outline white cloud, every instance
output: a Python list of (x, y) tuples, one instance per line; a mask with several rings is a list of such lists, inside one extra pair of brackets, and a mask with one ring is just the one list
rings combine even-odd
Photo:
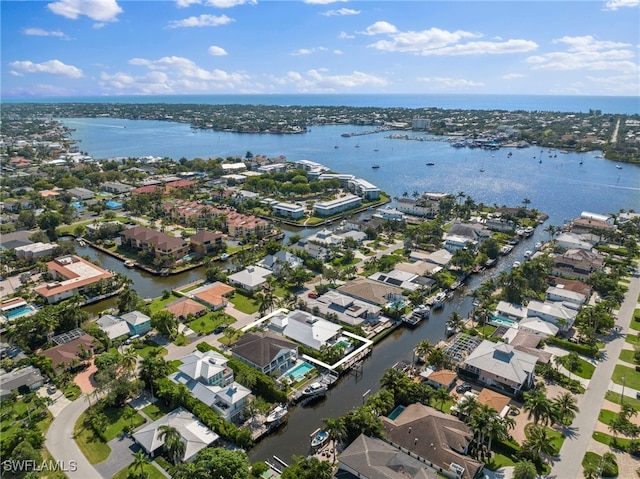
[(347, 2), (347, 0), (304, 0), (304, 3), (308, 4), (319, 5), (326, 5), (334, 3), (343, 2)]
[(345, 8), (340, 8), (342, 9), (334, 10), (329, 10), (325, 12), (322, 12), (321, 15), (328, 16), (341, 16), (354, 15), (358, 15), (362, 12), (360, 10), (356, 10)]
[(339, 40), (340, 39), (352, 39), (356, 37), (354, 35), (350, 35), (343, 31), (338, 35)]
[(223, 48), (218, 46), (213, 45), (209, 47), (208, 52), (210, 55), (217, 56), (223, 56), (227, 55), (227, 52)]
[(192, 5), (199, 5), (203, 4), (207, 6), (218, 8), (230, 8), (241, 5), (248, 4), (253, 5), (257, 4), (257, 0), (176, 0), (176, 5), (181, 8), (188, 7)]
[(194, 16), (179, 20), (171, 21), (168, 26), (169, 28), (192, 27), (215, 27), (233, 22), (234, 20), (225, 15), (220, 16), (203, 14), (199, 16)]
[(192, 5), (200, 4), (202, 0), (176, 0), (176, 5), (180, 8), (184, 8), (188, 7)]
[(606, 71), (604, 70), (616, 71), (621, 74), (638, 73), (640, 69), (638, 65), (634, 60), (635, 56), (631, 44), (598, 40), (591, 36), (565, 37), (553, 41), (554, 43), (568, 46), (566, 50), (537, 55), (527, 58), (527, 62), (531, 64), (533, 70), (554, 70), (558, 71), (577, 70)]
[(337, 49), (333, 51), (334, 54), (339, 55), (345, 54), (344, 53), (344, 52), (340, 50)]
[(614, 11), (619, 8), (632, 7), (636, 7), (640, 4), (640, 0), (608, 0), (605, 5), (605, 10), (610, 10)]
[(56, 59), (41, 63), (34, 63), (30, 61), (15, 61), (8, 64), (18, 73), (44, 73), (67, 77), (70, 78), (80, 78), (84, 76), (82, 70), (74, 66), (66, 64)]
[(365, 35), (390, 34), (396, 33), (397, 29), (394, 25), (388, 22), (384, 21), (379, 21), (367, 27), (367, 29), (363, 32), (359, 32)]
[(122, 8), (117, 4), (116, 0), (59, 0), (59, 1), (48, 4), (48, 8), (54, 13), (72, 19), (76, 19), (81, 16), (86, 16), (96, 21), (105, 22), (117, 21), (117, 15), (123, 12)]
[(343, 75), (330, 75), (326, 74), (326, 69), (313, 69), (303, 73), (292, 71), (289, 72), (283, 77), (272, 78), (274, 82), (280, 85), (292, 86), (301, 92), (334, 92), (346, 89), (371, 86), (372, 87), (382, 87), (390, 84), (385, 78), (357, 71)]
[(510, 74), (506, 74), (501, 76), (502, 79), (506, 80), (510, 80), (524, 78), (526, 77), (526, 75), (517, 73), (512, 73)]
[(314, 53), (322, 51), (326, 51), (328, 49), (325, 47), (315, 47), (311, 48), (303, 48), (296, 50), (290, 54), (293, 56), (299, 56), (310, 55)]
[(483, 87), (484, 83), (475, 81), (456, 78), (440, 77), (420, 77), (416, 79), (421, 82), (427, 83), (434, 87), (434, 89), (455, 89), (457, 90), (470, 88)]
[(49, 31), (39, 28), (26, 28), (22, 31), (25, 35), (36, 36), (48, 36), (62, 38), (67, 38), (65, 34), (58, 30), (53, 31)]

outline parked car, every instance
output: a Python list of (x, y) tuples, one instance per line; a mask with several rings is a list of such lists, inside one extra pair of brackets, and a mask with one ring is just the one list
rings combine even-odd
[(214, 330), (214, 334), (219, 334), (223, 332), (226, 328), (226, 326), (224, 325), (218, 325)]
[(471, 390), (472, 389), (472, 385), (468, 383), (464, 383), (459, 385), (456, 387), (456, 392), (461, 393), (463, 393)]
[(309, 292), (307, 296), (310, 298), (314, 299), (318, 298), (318, 294), (314, 292)]

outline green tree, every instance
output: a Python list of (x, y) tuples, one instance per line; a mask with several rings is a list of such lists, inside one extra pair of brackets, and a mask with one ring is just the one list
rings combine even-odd
[(294, 456), (295, 463), (284, 469), (280, 479), (332, 479), (332, 466), (329, 462), (321, 461), (314, 457), (310, 457), (306, 458), (301, 456)]
[(541, 420), (545, 424), (549, 422), (552, 412), (552, 405), (550, 400), (546, 396), (544, 392), (540, 390), (532, 390), (524, 393), (524, 401), (523, 408), (529, 415), (529, 419), (533, 418), (534, 425), (538, 425)]
[(536, 467), (534, 463), (530, 461), (525, 459), (520, 461), (515, 464), (513, 472), (513, 479), (536, 479), (538, 476)]
[(175, 427), (167, 425), (163, 425), (158, 427), (159, 433), (159, 438), (163, 443), (162, 447), (163, 451), (175, 466), (183, 460), (186, 449), (186, 445), (183, 441), (181, 435)]
[(346, 435), (346, 430), (344, 422), (341, 418), (324, 418), (323, 421), (325, 425), (325, 430), (329, 436), (329, 440), (334, 443), (332, 450), (333, 450), (333, 463), (335, 463), (336, 455), (336, 450), (338, 445)]
[(128, 467), (129, 470), (133, 472), (134, 476), (139, 479), (143, 479), (147, 477), (146, 476), (144, 469), (146, 465), (150, 463), (149, 458), (142, 449), (141, 449), (133, 453), (133, 461)]
[(151, 317), (151, 326), (159, 332), (163, 336), (171, 340), (176, 339), (178, 332), (179, 321), (172, 312), (161, 310), (154, 313)]
[(193, 461), (189, 464), (180, 465), (177, 469), (174, 477), (178, 479), (207, 479), (211, 478), (222, 479), (247, 479), (250, 477), (249, 472), (249, 463), (248, 458), (245, 452), (240, 450), (229, 450), (222, 448), (206, 448), (199, 451)]

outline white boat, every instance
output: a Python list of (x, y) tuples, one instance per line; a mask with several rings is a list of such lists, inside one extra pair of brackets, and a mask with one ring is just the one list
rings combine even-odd
[(224, 261), (225, 260), (229, 258), (229, 255), (227, 253), (223, 253), (220, 257), (220, 260)]
[(618, 165), (616, 165), (617, 170), (618, 169), (622, 169), (622, 166)]
[(278, 421), (285, 417), (288, 412), (287, 408), (281, 404), (277, 405), (269, 414), (266, 418), (266, 423), (273, 423)]
[(326, 442), (328, 440), (329, 436), (328, 432), (324, 431), (319, 431), (313, 438), (311, 442), (311, 446), (315, 448), (320, 446)]
[(541, 242), (538, 242), (534, 245), (536, 250), (540, 249), (543, 245)]
[(531, 250), (527, 250), (524, 254), (524, 258), (527, 259), (529, 259), (532, 255), (533, 254)]
[(521, 264), (521, 262), (519, 261), (514, 261), (513, 266), (513, 268), (519, 267)]
[(133, 268), (135, 266), (135, 262), (130, 260), (128, 260), (124, 262), (124, 265), (129, 268)]
[(314, 382), (308, 386), (303, 389), (302, 393), (302, 397), (312, 397), (326, 393), (328, 387), (324, 384), (318, 382)]
[(442, 308), (446, 299), (446, 293), (444, 292), (440, 292), (435, 296), (433, 304), (434, 309), (437, 309)]

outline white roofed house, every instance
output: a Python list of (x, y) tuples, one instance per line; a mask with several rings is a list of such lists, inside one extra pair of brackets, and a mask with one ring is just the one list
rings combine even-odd
[(300, 205), (289, 203), (285, 203), (281, 202), (272, 205), (273, 213), (278, 216), (294, 219), (299, 219), (303, 217), (305, 213), (305, 208)]
[(232, 422), (238, 420), (251, 393), (249, 389), (235, 382), (233, 372), (227, 365), (228, 359), (219, 353), (212, 351), (203, 352), (195, 351), (181, 359), (182, 363), (177, 372), (170, 376), (171, 381), (185, 385), (195, 397), (210, 407), (226, 420)]
[(259, 266), (250, 266), (241, 271), (228, 276), (228, 282), (245, 290), (251, 292), (259, 290), (266, 282), (267, 277), (272, 274), (272, 271)]
[(534, 373), (537, 357), (533, 355), (517, 350), (505, 343), (494, 343), (490, 341), (483, 340), (464, 360), (459, 366), (460, 369), (473, 376), (479, 381), (509, 394), (514, 395), (531, 387), (534, 381)]
[(281, 250), (272, 255), (268, 255), (259, 262), (258, 265), (274, 272), (275, 273), (279, 272), (284, 265), (288, 265), (292, 269), (303, 266), (303, 260), (299, 257), (293, 254), (283, 250)]
[(504, 301), (499, 301), (496, 310), (497, 315), (507, 318), (512, 320), (519, 321), (527, 317), (527, 308), (524, 306), (511, 303)]
[(270, 328), (299, 343), (319, 351), (322, 346), (327, 345), (338, 339), (341, 334), (342, 330), (341, 326), (313, 315), (304, 311), (296, 310), (284, 315), (278, 315), (270, 319)]
[(573, 303), (579, 306), (583, 306), (587, 299), (586, 295), (563, 287), (551, 286), (546, 291), (546, 300), (556, 302), (566, 302)]
[(535, 300), (531, 300), (527, 306), (527, 317), (536, 317), (553, 324), (558, 327), (561, 331), (566, 332), (572, 327), (580, 307), (574, 303), (564, 302), (554, 302), (548, 301), (542, 302)]

